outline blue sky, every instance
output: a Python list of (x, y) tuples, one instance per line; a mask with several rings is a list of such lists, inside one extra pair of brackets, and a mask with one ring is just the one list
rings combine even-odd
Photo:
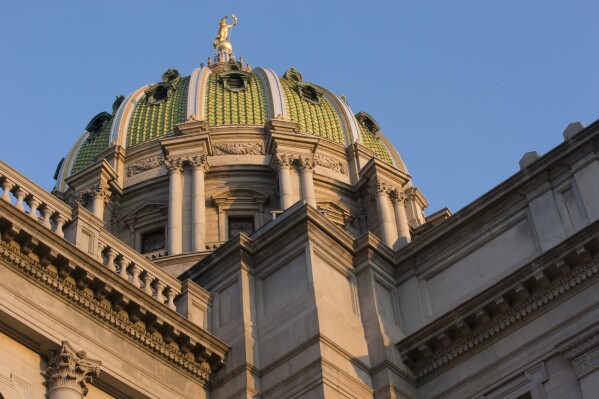
[(374, 117), (407, 163), (415, 184), (431, 202), (427, 214), (446, 206), (455, 212), (519, 170), (518, 161), (526, 151), (546, 152), (563, 141), (561, 133), (569, 122), (580, 121), (587, 125), (599, 118), (599, 23), (599, 1), (566, 1), (390, 1), (223, 1), (212, 4), (196, 1), (42, 1), (0, 2), (0, 70), (3, 85), (0, 100), (1, 139), (0, 158), (45, 188), (52, 188), (55, 167), (94, 115), (109, 110), (117, 93), (127, 95), (144, 84), (156, 82), (170, 65), (186, 75), (213, 54), (212, 44), (220, 17), (236, 13), (240, 22), (231, 35), (236, 54), (255, 66), (270, 67), (280, 74), (294, 65), (307, 80), (324, 86), (336, 93), (345, 94), (354, 112), (365, 111)]

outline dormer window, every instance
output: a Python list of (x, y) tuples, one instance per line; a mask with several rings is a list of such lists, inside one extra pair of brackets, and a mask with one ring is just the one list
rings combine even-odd
[(175, 91), (180, 81), (180, 75), (178, 71), (173, 69), (174, 68), (169, 68), (162, 76), (162, 82), (155, 84), (145, 91), (147, 98), (148, 104), (153, 105), (158, 104), (162, 102), (167, 100)]
[(234, 92), (245, 90), (250, 82), (250, 73), (244, 71), (236, 70), (231, 70), (219, 74), (219, 79), (222, 83), (225, 89)]
[(356, 117), (356, 118), (361, 125), (370, 132), (374, 134), (380, 131), (380, 127), (376, 121), (368, 114), (364, 112), (360, 112), (354, 116)]
[(323, 90), (312, 84), (303, 82), (299, 82), (295, 84), (295, 90), (303, 100), (316, 104), (321, 105), (321, 98), (323, 94)]
[(93, 141), (98, 135), (111, 121), (113, 116), (105, 112), (101, 112), (94, 117), (88, 124), (85, 129), (89, 134), (86, 141)]

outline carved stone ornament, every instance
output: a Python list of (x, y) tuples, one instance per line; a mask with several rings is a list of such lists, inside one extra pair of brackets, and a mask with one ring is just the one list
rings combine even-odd
[(193, 168), (200, 168), (204, 170), (205, 171), (209, 168), (209, 164), (207, 160), (207, 156), (204, 154), (200, 154), (202, 155), (197, 155), (187, 158), (186, 163), (187, 163)]
[(170, 172), (174, 172), (177, 171), (182, 172), (183, 170), (183, 160), (180, 158), (167, 158), (163, 161), (165, 166)]
[(599, 368), (599, 329), (596, 330), (585, 336), (576, 340), (564, 347), (559, 350), (564, 354), (564, 357), (572, 362), (577, 378), (580, 378), (594, 370)]
[(313, 156), (309, 156), (301, 155), (296, 158), (296, 159), (300, 169), (305, 170), (313, 171), (316, 165), (315, 161)]
[(401, 204), (405, 204), (407, 197), (405, 193), (396, 188), (391, 191), (390, 195), (393, 202), (398, 202)]
[(294, 156), (289, 154), (279, 153), (281, 154), (276, 154), (274, 157), (274, 163), (277, 168), (287, 168), (291, 167), (294, 161)]
[(154, 157), (149, 159), (134, 163), (127, 164), (127, 173), (128, 177), (130, 177), (148, 170), (154, 169), (159, 167), (164, 164), (164, 158), (160, 157)]
[(63, 341), (60, 350), (56, 353), (53, 352), (49, 354), (49, 364), (45, 371), (47, 389), (49, 394), (56, 389), (66, 388), (75, 390), (85, 397), (88, 391), (87, 384), (91, 382), (93, 377), (99, 376), (101, 363), (100, 361), (87, 358), (86, 351), (75, 351), (67, 341)]
[(380, 193), (390, 194), (392, 192), (393, 188), (387, 183), (381, 180), (377, 179), (376, 179), (371, 182), (370, 189), (370, 194), (374, 196), (375, 196)]
[(345, 168), (342, 162), (333, 159), (320, 155), (315, 155), (313, 159), (315, 164), (342, 174), (345, 174)]
[(238, 143), (228, 144), (222, 143), (224, 144), (213, 144), (213, 149), (214, 155), (264, 155), (264, 145), (261, 143)]
[(87, 188), (76, 193), (69, 198), (69, 203), (73, 208), (77, 205), (85, 206), (90, 200), (96, 197), (100, 197), (103, 199), (104, 205), (108, 204), (111, 196), (111, 192), (108, 185), (102, 181), (101, 183), (91, 186)]

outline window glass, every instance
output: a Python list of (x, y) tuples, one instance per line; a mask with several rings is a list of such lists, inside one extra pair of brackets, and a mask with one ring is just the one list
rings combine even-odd
[(165, 248), (165, 237), (164, 230), (159, 230), (153, 232), (142, 234), (142, 245), (141, 252), (144, 253), (160, 250)]
[(229, 238), (243, 231), (245, 233), (249, 235), (254, 232), (254, 221), (253, 217), (231, 217), (228, 219), (229, 229)]

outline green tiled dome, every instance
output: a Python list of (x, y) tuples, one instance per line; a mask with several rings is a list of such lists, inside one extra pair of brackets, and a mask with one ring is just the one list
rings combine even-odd
[(342, 126), (337, 113), (333, 107), (324, 96), (320, 99), (320, 105), (301, 98), (300, 94), (294, 89), (296, 83), (292, 80), (284, 78), (279, 78), (284, 91), (286, 100), (286, 107), (290, 120), (300, 124), (301, 130), (327, 139), (341, 144), (346, 145)]
[(373, 133), (364, 127), (365, 126), (360, 125), (361, 136), (363, 145), (364, 145), (371, 150), (374, 151), (381, 160), (394, 166), (394, 163), (392, 157), (387, 147), (379, 137), (377, 137), (375, 133)]
[(130, 120), (127, 138), (127, 147), (168, 134), (173, 132), (176, 124), (184, 122), (186, 118), (187, 97), (189, 82), (189, 77), (183, 77), (177, 83), (174, 92), (165, 100), (158, 103), (152, 104), (147, 93), (144, 95), (137, 104), (134, 109)]
[(205, 114), (205, 118), (210, 126), (216, 126), (237, 124), (246, 125), (264, 125), (266, 121), (267, 110), (264, 92), (261, 83), (255, 74), (251, 73), (248, 84), (244, 90), (235, 91), (227, 90), (219, 79), (218, 73), (212, 73), (208, 79), (206, 91)]
[(71, 170), (71, 174), (75, 174), (93, 163), (95, 156), (108, 148), (111, 127), (112, 125), (112, 121), (106, 124), (104, 128), (92, 139), (90, 134), (87, 139), (82, 144), (77, 154)]

